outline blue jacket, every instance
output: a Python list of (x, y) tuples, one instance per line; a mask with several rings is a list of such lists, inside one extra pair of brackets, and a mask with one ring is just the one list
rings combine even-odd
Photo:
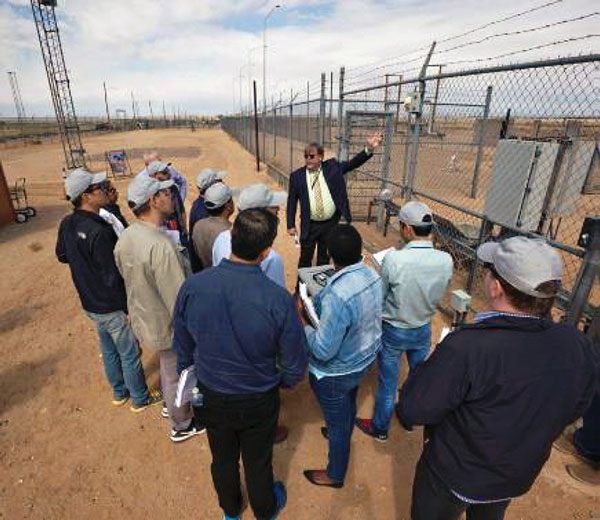
[[(350, 171), (359, 167), (372, 157), (372, 154), (367, 154), (364, 150), (348, 161), (339, 162), (334, 158), (322, 162), (322, 171), (337, 211), (347, 222), (351, 223), (351, 215), (344, 175)], [(310, 206), (308, 188), (306, 182), (306, 167), (302, 167), (291, 174), (289, 184), (289, 190), (287, 202), (287, 229), (294, 228), (298, 199), (300, 202), (300, 241), (307, 240), (310, 220)]]
[(362, 262), (358, 262), (341, 270), (329, 279), (327, 285), (317, 296), (314, 301), (315, 309), (319, 317), (320, 324), (317, 330), (306, 327), (310, 353), (310, 365), (319, 371), (328, 375), (346, 374), (368, 366), (374, 359), (381, 347), (382, 301), (382, 282), (378, 274)]
[(173, 321), (174, 334), (173, 349), (177, 355), (178, 372), (194, 363), (196, 376), (200, 382), (214, 392), (229, 394), (247, 394), (268, 392), (278, 386), (289, 387), (296, 385), (304, 377), (308, 362), (306, 340), (294, 303), (288, 292), (266, 277), (259, 266), (234, 263), (224, 258), (218, 266), (206, 269), (187, 279), (180, 290), (175, 307)]

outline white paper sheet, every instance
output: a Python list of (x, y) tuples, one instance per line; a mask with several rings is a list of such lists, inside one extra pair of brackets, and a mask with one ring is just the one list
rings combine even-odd
[(318, 328), (319, 326), (319, 319), (315, 310), (313, 303), (311, 299), (308, 295), (306, 284), (300, 282), (299, 287), (299, 293), (307, 313), (313, 327)]

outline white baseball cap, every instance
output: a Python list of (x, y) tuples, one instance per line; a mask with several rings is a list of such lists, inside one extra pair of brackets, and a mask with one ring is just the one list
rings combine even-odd
[(205, 168), (200, 172), (196, 178), (196, 183), (198, 187), (201, 191), (206, 191), (209, 187), (217, 182), (221, 181), (227, 176), (227, 172), (223, 171), (218, 172), (210, 168)]
[(174, 181), (170, 179), (165, 181), (160, 181), (152, 177), (138, 176), (132, 180), (128, 188), (128, 201), (134, 204), (133, 209), (135, 210), (139, 208), (149, 200), (160, 190), (168, 188), (174, 185)]
[(77, 168), (68, 175), (65, 180), (65, 190), (69, 200), (73, 200), (82, 194), (91, 186), (106, 181), (107, 176), (106, 172), (92, 173), (83, 168)]
[(433, 224), (432, 213), (429, 207), (424, 203), (416, 201), (409, 201), (402, 206), (398, 214), (399, 221), (407, 225), (419, 227), (430, 225)]
[(150, 177), (154, 177), (157, 173), (162, 172), (168, 172), (169, 164), (161, 161), (153, 161), (148, 164), (146, 169)]
[(240, 211), (253, 208), (264, 208), (268, 207), (281, 206), (285, 204), (287, 199), (287, 192), (273, 192), (264, 184), (261, 183), (250, 185), (242, 189), (239, 196), (238, 205)]
[(207, 209), (216, 209), (220, 208), (226, 204), (232, 197), (232, 190), (226, 185), (220, 182), (210, 186), (206, 191), (204, 197), (204, 203)]
[(536, 288), (541, 284), (550, 281), (560, 281), (562, 276), (562, 260), (558, 254), (552, 247), (542, 240), (529, 238), (521, 236), (517, 236), (506, 239), (501, 242), (488, 242), (480, 246), (477, 250), (477, 256), (482, 262), (492, 264), (497, 273), (512, 286), (521, 292), (539, 298), (547, 298), (555, 296), (538, 292)]

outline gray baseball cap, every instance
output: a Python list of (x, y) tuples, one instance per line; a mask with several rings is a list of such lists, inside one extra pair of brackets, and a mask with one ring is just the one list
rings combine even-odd
[(160, 190), (174, 186), (174, 181), (170, 179), (165, 181), (160, 181), (152, 177), (138, 176), (132, 180), (128, 188), (128, 201), (134, 204), (133, 210), (135, 210), (139, 208), (149, 200)]
[(205, 206), (209, 209), (216, 209), (220, 208), (226, 204), (232, 197), (232, 190), (228, 186), (223, 183), (219, 182), (210, 186), (206, 191), (204, 197), (204, 202)]
[(560, 281), (562, 276), (562, 260), (553, 248), (542, 240), (518, 236), (506, 239), (501, 242), (488, 242), (480, 246), (477, 250), (477, 256), (482, 262), (492, 264), (498, 274), (512, 286), (521, 292), (534, 297), (545, 298), (555, 296), (537, 292), (536, 288), (541, 284), (550, 281)]
[(168, 172), (170, 164), (160, 161), (153, 161), (148, 164), (147, 169), (149, 177), (154, 177), (157, 173), (162, 172)]
[(198, 187), (201, 191), (205, 191), (209, 187), (219, 181), (223, 180), (227, 176), (227, 172), (223, 171), (218, 172), (210, 168), (205, 168), (200, 172), (196, 178), (196, 183)]
[(238, 205), (240, 211), (253, 208), (264, 208), (284, 205), (287, 199), (287, 192), (273, 192), (264, 184), (253, 184), (242, 189), (239, 196)]
[(91, 186), (95, 184), (99, 184), (106, 181), (107, 176), (106, 172), (91, 173), (83, 168), (77, 168), (68, 175), (65, 180), (65, 189), (68, 199), (72, 200), (76, 198), (86, 191)]
[[(398, 214), (399, 221), (407, 225), (419, 227), (429, 225), (433, 223), (431, 210), (426, 204), (416, 201), (410, 201), (402, 206)], [(428, 219), (424, 218), (428, 216)]]

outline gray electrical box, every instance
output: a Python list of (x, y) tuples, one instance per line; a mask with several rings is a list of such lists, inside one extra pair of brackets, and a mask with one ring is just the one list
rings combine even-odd
[(508, 226), (528, 230), (536, 230), (540, 221), (545, 200), (560, 145), (553, 142), (543, 142), (520, 140), (500, 140), (495, 153), (493, 165), (492, 178), (488, 186), (485, 203), (485, 214), (489, 220)]

